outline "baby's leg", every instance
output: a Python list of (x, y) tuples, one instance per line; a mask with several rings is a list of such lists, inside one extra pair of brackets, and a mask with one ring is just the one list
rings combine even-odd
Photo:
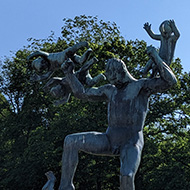
[(81, 48), (86, 47), (88, 48), (88, 43), (86, 42), (80, 42), (70, 47), (65, 50), (64, 49), (64, 53), (68, 55), (69, 56), (70, 55), (74, 55), (76, 52), (77, 51)]
[(91, 52), (92, 54), (92, 49), (88, 49), (82, 56), (80, 56), (76, 54), (75, 53), (72, 59), (76, 64), (82, 64), (87, 61), (90, 56)]
[(153, 62), (152, 59), (150, 59), (145, 66), (142, 72), (143, 76), (144, 74), (145, 76), (152, 67)]

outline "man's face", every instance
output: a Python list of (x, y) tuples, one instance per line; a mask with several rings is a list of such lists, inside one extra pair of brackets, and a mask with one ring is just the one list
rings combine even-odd
[(105, 74), (108, 80), (111, 84), (115, 84), (116, 80), (117, 82), (117, 77), (115, 71), (114, 73), (113, 69), (108, 69), (110, 68), (106, 69), (106, 70)]
[(119, 87), (123, 85), (123, 79), (125, 76), (124, 77), (124, 72), (123, 72), (119, 70), (118, 69), (115, 65), (110, 65), (112, 66), (109, 66), (106, 70), (105, 74), (109, 82), (113, 85), (114, 85), (119, 88)]

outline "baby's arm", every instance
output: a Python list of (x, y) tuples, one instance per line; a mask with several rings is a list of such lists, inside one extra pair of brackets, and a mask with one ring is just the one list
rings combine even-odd
[(155, 35), (151, 29), (151, 23), (150, 25), (147, 21), (147, 23), (145, 23), (143, 28), (144, 28), (151, 38), (157, 40), (161, 40), (161, 35), (156, 34)]
[(176, 41), (180, 36), (180, 35), (179, 31), (176, 26), (174, 20), (170, 20), (170, 25), (174, 34)]

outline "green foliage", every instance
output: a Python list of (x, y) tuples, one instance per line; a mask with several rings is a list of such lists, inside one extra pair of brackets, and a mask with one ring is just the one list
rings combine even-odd
[(73, 19), (64, 18), (63, 20), (64, 24), (62, 28), (62, 39), (70, 44), (71, 43), (75, 43), (81, 41), (87, 41), (90, 43), (101, 44), (108, 41), (120, 36), (120, 32), (116, 24), (116, 23), (107, 22), (107, 23), (102, 20), (98, 20), (98, 18), (96, 17), (81, 15), (82, 16), (77, 16), (72, 20)]
[[(96, 17), (82, 15), (71, 19), (63, 19), (62, 36), (56, 39), (53, 33), (46, 39), (39, 40), (33, 39), (29, 39), (29, 46), (15, 53), (14, 57), (3, 62), (1, 75), (1, 79), (0, 112), (0, 187), (2, 190), (23, 189), (39, 189), (45, 184), (46, 180), (44, 173), (50, 170), (54, 172), (57, 178), (56, 189), (60, 178), (62, 148), (64, 139), (66, 135), (73, 133), (85, 131), (105, 131), (107, 126), (107, 106), (105, 103), (83, 102), (76, 99), (72, 96), (69, 102), (62, 106), (54, 107), (52, 103), (52, 97), (43, 91), (44, 82), (40, 82), (31, 83), (29, 79), (33, 71), (31, 70), (30, 65), (25, 59), (31, 52), (39, 49), (49, 52), (58, 52), (63, 50), (79, 41), (88, 41), (93, 51), (93, 55), (99, 59), (98, 63), (93, 65), (90, 73), (94, 76), (104, 71), (105, 64), (109, 58), (116, 57), (124, 60), (131, 74), (137, 78), (141, 78), (140, 72), (148, 60), (146, 53), (146, 42), (137, 40), (135, 41), (127, 41), (122, 37), (116, 24), (100, 20)], [(178, 79), (178, 84), (173, 88), (162, 94), (157, 94), (150, 97), (150, 105), (144, 129), (145, 143), (141, 165), (136, 176), (136, 189), (142, 190), (157, 189), (161, 190), (178, 189), (185, 190), (190, 189), (190, 157), (189, 153), (190, 147), (190, 135), (189, 131), (190, 123), (190, 95), (189, 91), (190, 87), (190, 73), (182, 73), (182, 67), (179, 59), (175, 59), (172, 65), (172, 68)], [(119, 188), (119, 159), (110, 157), (101, 157), (89, 155), (81, 152), (79, 165), (76, 173), (75, 180), (76, 189), (84, 190), (95, 189), (113, 190)], [(83, 55), (85, 48), (78, 51), (78, 55)], [(56, 72), (55, 76), (63, 76), (62, 72)], [(76, 65), (76, 71), (81, 66)]]

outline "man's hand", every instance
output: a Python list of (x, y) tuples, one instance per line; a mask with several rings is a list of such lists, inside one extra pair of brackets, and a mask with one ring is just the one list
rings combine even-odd
[(61, 68), (66, 76), (66, 74), (74, 74), (74, 63), (70, 60), (72, 59), (67, 59), (61, 66)]

